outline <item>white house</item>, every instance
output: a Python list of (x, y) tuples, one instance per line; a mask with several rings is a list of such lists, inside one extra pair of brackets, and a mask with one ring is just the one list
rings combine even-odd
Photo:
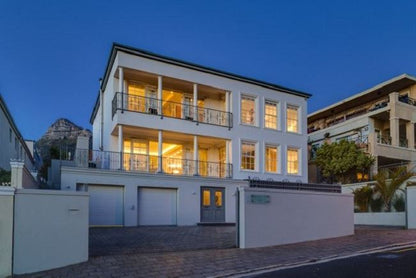
[(36, 176), (36, 162), (34, 158), (33, 145), (33, 141), (25, 141), (17, 127), (9, 110), (8, 109), (4, 100), (0, 93), (0, 168), (10, 172), (11, 168), (11, 160), (15, 167), (19, 167), (28, 176), (32, 175)]
[(247, 186), (249, 178), (280, 181), (307, 182), (307, 104), (308, 94), (269, 83), (166, 57), (120, 44), (114, 44), (111, 52), (91, 119), (93, 127), (93, 151), (79, 148), (74, 156), (75, 164), (61, 167), (61, 189), (66, 190), (87, 190), (90, 194), (90, 225), (194, 225), (200, 222), (235, 222), (235, 192), (237, 186)]

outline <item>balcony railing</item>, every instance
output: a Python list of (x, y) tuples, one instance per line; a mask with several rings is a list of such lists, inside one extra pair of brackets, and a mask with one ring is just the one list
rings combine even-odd
[[(232, 129), (232, 113), (214, 109), (201, 107), (188, 104), (162, 100), (155, 98), (132, 95), (117, 92), (115, 95), (112, 102), (112, 115), (114, 116), (117, 110), (126, 111), (156, 115), (186, 120), (195, 122), (227, 127)], [(159, 109), (161, 105), (162, 109)]]
[(389, 136), (382, 136), (378, 135), (377, 138), (377, 143), (388, 145), (391, 145), (392, 144), (391, 137)]
[(416, 106), (416, 100), (411, 98), (407, 96), (399, 96), (398, 100), (403, 103), (410, 104), (408, 105)]
[[(76, 167), (87, 168), (93, 168), (109, 170), (115, 170), (131, 172), (153, 173), (157, 173), (158, 171), (159, 156), (155, 156), (144, 154), (125, 153), (94, 150), (87, 150), (77, 149), (73, 159)], [(204, 177), (227, 178), (232, 178), (232, 164), (226, 163), (185, 159), (170, 157), (162, 157), (162, 173), (167, 174), (175, 175), (194, 176), (196, 172), (194, 168), (198, 167), (198, 175)]]

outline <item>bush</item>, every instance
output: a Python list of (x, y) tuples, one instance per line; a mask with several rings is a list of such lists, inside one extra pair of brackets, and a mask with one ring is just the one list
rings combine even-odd
[(393, 206), (397, 212), (401, 212), (405, 211), (405, 201), (403, 196), (399, 197), (398, 197), (395, 201), (393, 205)]
[(371, 200), (371, 198), (373, 194), (373, 189), (368, 185), (363, 187), (355, 189), (353, 192), (355, 205), (358, 207), (358, 211), (361, 212), (368, 212), (369, 208), (369, 204)]
[(381, 197), (376, 198), (378, 199), (371, 199), (370, 202), (370, 207), (372, 212), (381, 212), (381, 208), (383, 207), (383, 199), (382, 201)]
[(0, 185), (4, 183), (10, 183), (11, 181), (11, 171), (7, 171), (1, 168), (0, 169)]

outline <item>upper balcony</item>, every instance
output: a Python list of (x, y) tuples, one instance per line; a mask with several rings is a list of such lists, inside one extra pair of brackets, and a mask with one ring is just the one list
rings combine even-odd
[(147, 97), (117, 92), (114, 97), (112, 103), (112, 116), (114, 116), (118, 110), (122, 112), (126, 111), (149, 114), (162, 117), (166, 117), (179, 119), (201, 123), (232, 128), (232, 113), (210, 108), (206, 108), (201, 105), (197, 106), (190, 104), (187, 102), (178, 102), (160, 99), (151, 97)]
[(225, 127), (231, 129), (233, 122), (230, 103), (230, 92), (225, 90), (202, 84), (198, 84), (184, 80), (126, 68), (119, 68), (114, 77), (116, 86), (118, 81), (118, 90), (114, 87), (114, 96), (112, 102), (112, 114), (113, 118), (119, 112), (131, 112), (151, 115), (162, 118), (166, 117), (199, 123)]

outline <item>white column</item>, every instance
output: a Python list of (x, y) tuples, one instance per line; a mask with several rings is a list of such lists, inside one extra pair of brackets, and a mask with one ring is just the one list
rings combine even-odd
[(194, 121), (198, 121), (198, 86), (197, 84), (193, 84), (193, 101), (194, 109), (193, 111), (194, 115), (193, 117)]
[(122, 93), (124, 92), (124, 71), (122, 67), (119, 67), (119, 92)]
[(394, 117), (390, 118), (390, 129), (391, 145), (394, 146), (399, 146), (399, 118), (397, 117)]
[(162, 164), (163, 160), (162, 161), (163, 149), (163, 134), (162, 130), (159, 130), (158, 133), (158, 168), (157, 172), (159, 173), (163, 173), (163, 168)]
[(414, 149), (415, 145), (415, 130), (414, 123), (412, 122), (408, 122), (406, 125), (406, 135), (408, 143), (408, 148), (413, 149)]
[(227, 140), (225, 143), (225, 161), (226, 165), (225, 168), (226, 166), (225, 173), (227, 178), (230, 177), (229, 165), (230, 161), (229, 152), (230, 148), (229, 143), (231, 143)]
[(194, 146), (193, 150), (194, 150), (193, 154), (194, 166), (194, 176), (198, 176), (199, 174), (199, 157), (198, 140), (198, 136), (194, 135)]
[(118, 128), (118, 148), (120, 155), (120, 169), (123, 169), (123, 129), (122, 125), (119, 125)]
[(226, 122), (229, 127), (231, 126), (230, 117), (230, 113), (229, 115), (230, 109), (230, 92), (228, 91), (226, 91), (225, 102), (225, 108), (227, 113), (226, 115), (226, 119), (225, 117)]
[(11, 186), (15, 188), (22, 189), (23, 187), (23, 172), (24, 162), (19, 160), (20, 161), (12, 161), (10, 162), (11, 170)]
[(162, 109), (162, 103), (163, 91), (162, 76), (158, 76), (158, 96), (157, 94), (158, 102), (158, 110), (159, 114), (163, 116)]

